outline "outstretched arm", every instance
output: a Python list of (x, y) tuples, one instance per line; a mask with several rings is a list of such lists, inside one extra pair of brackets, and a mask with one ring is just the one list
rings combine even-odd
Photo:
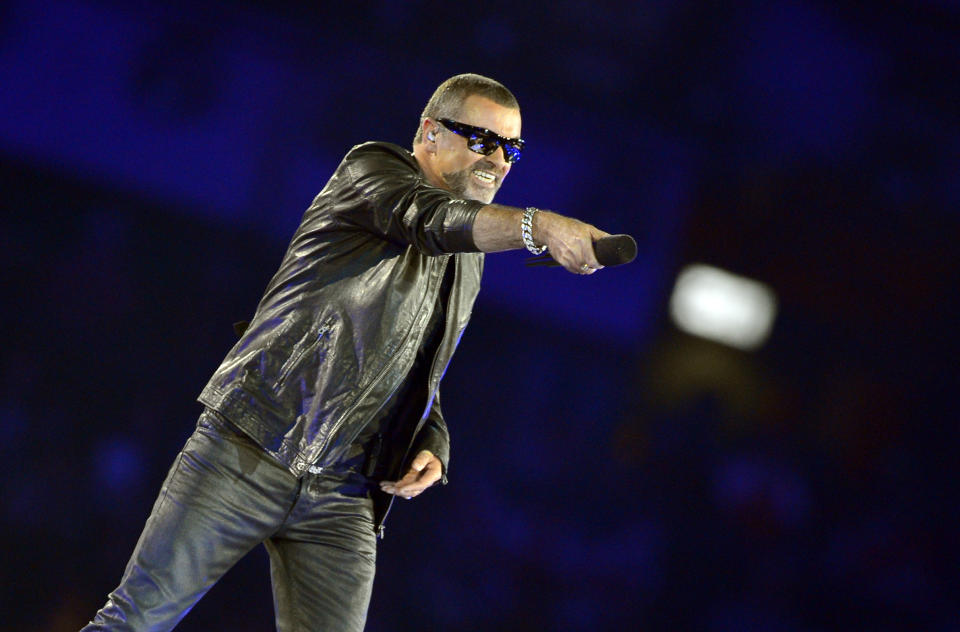
[[(451, 192), (426, 184), (420, 175), (400, 153), (398, 148), (376, 143), (366, 143), (351, 150), (327, 187), (336, 186), (339, 202), (328, 209), (344, 224), (363, 229), (400, 244), (408, 244), (429, 255), (472, 251), (495, 252), (525, 247), (520, 234), (523, 209), (456, 198)], [(602, 267), (596, 259), (593, 250), (593, 242), (608, 234), (591, 225), (548, 211), (538, 211), (533, 218), (532, 235), (536, 245), (547, 245), (552, 257), (572, 273), (588, 274)], [(329, 201), (322, 192), (311, 207), (329, 207)]]

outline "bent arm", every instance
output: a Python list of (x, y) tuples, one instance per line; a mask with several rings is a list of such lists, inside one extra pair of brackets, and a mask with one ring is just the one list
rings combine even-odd
[(447, 474), (449, 466), (450, 452), (450, 436), (442, 413), (439, 390), (435, 395), (427, 420), (414, 439), (411, 454), (417, 454), (423, 450), (427, 450), (434, 454), (440, 461), (442, 465), (442, 484), (447, 484)]

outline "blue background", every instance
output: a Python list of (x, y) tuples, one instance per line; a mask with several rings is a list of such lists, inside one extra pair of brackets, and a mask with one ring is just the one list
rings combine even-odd
[[(410, 145), (421, 109), (438, 82), (461, 71), (492, 75), (512, 89), (521, 103), (528, 150), (503, 187), (498, 202), (549, 208), (637, 238), (641, 253), (635, 263), (587, 277), (524, 267), (521, 251), (491, 255), (474, 318), (444, 382), (444, 408), (453, 438), (450, 483), (394, 510), (382, 544), (368, 630), (739, 630), (960, 629), (956, 535), (958, 524), (956, 305), (960, 146), (960, 8), (954, 2), (816, 2), (482, 3), (388, 2), (361, 3), (12, 1), (0, 5), (0, 231), (4, 303), (0, 352), (0, 529), (4, 542), (2, 628), (73, 631), (90, 618), (118, 581), (168, 466), (196, 422), (196, 396), (233, 341), (231, 322), (249, 317), (307, 206), (350, 146), (371, 139)], [(666, 305), (676, 272), (690, 262), (705, 262), (763, 281), (777, 291), (780, 310), (770, 342), (757, 353), (739, 352), (684, 335), (670, 325)], [(178, 629), (270, 630), (273, 619), (266, 553), (259, 547), (213, 588)]]

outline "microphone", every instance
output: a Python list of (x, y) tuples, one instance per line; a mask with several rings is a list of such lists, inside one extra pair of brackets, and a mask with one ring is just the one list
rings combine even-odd
[[(632, 236), (625, 234), (611, 235), (599, 239), (593, 243), (594, 251), (597, 261), (605, 267), (615, 266), (628, 263), (634, 260), (637, 254), (637, 245)], [(548, 254), (542, 256), (529, 258), (524, 264), (528, 267), (538, 267), (542, 266), (551, 267), (561, 265)]]

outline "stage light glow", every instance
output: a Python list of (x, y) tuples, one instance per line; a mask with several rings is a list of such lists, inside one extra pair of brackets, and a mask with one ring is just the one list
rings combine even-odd
[(777, 302), (775, 293), (765, 284), (713, 267), (701, 264), (693, 264), (684, 268), (678, 276), (670, 301), (670, 313), (673, 321), (678, 328), (688, 333), (741, 349), (752, 350), (761, 346), (769, 336), (776, 314)]

